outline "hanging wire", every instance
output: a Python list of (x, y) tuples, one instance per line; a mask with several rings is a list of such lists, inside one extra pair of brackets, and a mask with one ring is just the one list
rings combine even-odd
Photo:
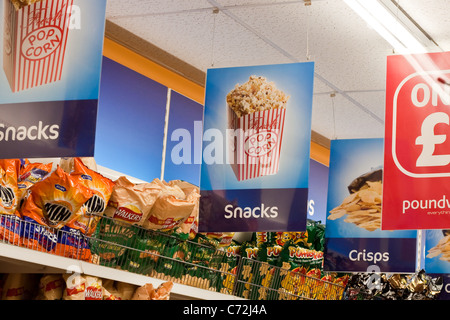
[(311, 58), (311, 57), (309, 53), (309, 35), (310, 21), (309, 16), (310, 12), (309, 9), (310, 5), (305, 5), (306, 9), (306, 59), (308, 62)]
[(335, 140), (337, 139), (336, 130), (336, 124), (335, 107), (334, 101), (336, 94), (336, 92), (333, 92), (330, 94), (332, 106), (332, 110), (333, 126), (333, 140)]
[[(400, 0), (396, 1), (394, 1), (394, 3), (396, 6), (396, 18), (398, 22), (399, 20), (399, 14)], [(393, 53), (395, 54), (396, 52), (395, 53), (395, 48), (392, 48)]]
[(216, 17), (219, 12), (219, 10), (218, 8), (214, 8), (212, 12), (213, 14), (213, 25), (212, 36), (211, 55), (211, 67), (214, 67), (214, 63), (215, 55), (214, 57), (215, 47), (215, 42), (216, 24)]

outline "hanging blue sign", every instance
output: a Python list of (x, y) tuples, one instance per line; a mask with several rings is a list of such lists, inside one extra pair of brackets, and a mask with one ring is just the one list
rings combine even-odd
[(93, 1), (87, 0), (41, 0), (28, 5), (24, 2), (4, 0), (0, 10), (0, 16), (4, 22), (0, 35), (0, 43), (4, 44), (0, 51), (2, 66), (0, 73), (0, 158), (94, 156), (95, 133), (105, 22), (106, 0)]
[(381, 231), (381, 222), (383, 177), (383, 139), (348, 139), (348, 140), (331, 140), (326, 226), (325, 237), (326, 243), (324, 255), (324, 270), (342, 272), (415, 272), (417, 247), (416, 242), (417, 230), (397, 231)]
[(434, 277), (442, 277), (443, 281), (443, 286), (438, 298), (440, 300), (450, 300), (450, 230), (427, 230), (424, 232), (425, 236), (425, 256), (424, 267), (427, 273)]
[(306, 229), (310, 152), (312, 102), (314, 70), (314, 62), (244, 67), (208, 69), (207, 74), (203, 132), (203, 153), (200, 184), (201, 193), (199, 223), (199, 232), (289, 231), (302, 231)]

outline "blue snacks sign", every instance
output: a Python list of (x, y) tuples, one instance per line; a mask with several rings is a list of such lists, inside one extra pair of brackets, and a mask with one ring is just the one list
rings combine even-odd
[(199, 232), (289, 231), (302, 231), (306, 229), (310, 159), (311, 122), (314, 70), (314, 62), (243, 67), (208, 69), (207, 74), (203, 132), (203, 153), (200, 183), (201, 195), (199, 221)]
[(94, 156), (95, 133), (105, 22), (106, 0), (93, 1), (87, 0), (43, 0), (27, 5), (9, 0), (4, 0), (0, 9), (0, 16), (3, 22), (0, 26), (0, 41), (3, 45), (0, 55), (2, 66), (0, 70), (0, 158)]

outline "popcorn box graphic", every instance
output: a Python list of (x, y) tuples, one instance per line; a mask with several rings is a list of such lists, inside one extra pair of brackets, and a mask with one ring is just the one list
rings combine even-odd
[(228, 108), (228, 160), (238, 181), (253, 179), (258, 177), (276, 174), (279, 169), (279, 165), (286, 112), (285, 108), (272, 109), (255, 112), (238, 117), (236, 113), (230, 108)]
[(4, 0), (3, 68), (13, 93), (44, 85), (61, 80), (69, 29), (70, 16), (72, 10), (73, 0), (42, 0), (20, 8), (14, 6), (11, 0)]

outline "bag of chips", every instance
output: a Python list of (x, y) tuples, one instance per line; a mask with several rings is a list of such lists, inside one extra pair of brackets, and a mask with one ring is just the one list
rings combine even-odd
[(65, 289), (63, 293), (63, 300), (85, 300), (86, 277), (80, 274), (76, 273), (72, 274), (67, 273), (62, 275), (65, 283)]
[(77, 179), (64, 172), (59, 166), (52, 174), (45, 179), (33, 185), (30, 189), (30, 193), (25, 200), (21, 212), (23, 217), (27, 217), (40, 224), (49, 226), (58, 229), (65, 225), (69, 221), (74, 218), (76, 214), (80, 212), (81, 207), (93, 196), (93, 192), (88, 188), (79, 183)]
[(19, 211), (15, 215), (5, 214), (0, 214), (0, 240), (6, 241), (14, 245), (21, 245), (21, 241), (22, 241), (21, 237), (23, 226), (23, 220), (19, 216)]
[(84, 165), (80, 158), (74, 158), (73, 171), (69, 174), (73, 177), (81, 184), (88, 188), (93, 192), (93, 196), (83, 205), (80, 212), (76, 215), (74, 219), (70, 220), (67, 225), (68, 227), (79, 230), (88, 236), (92, 234), (96, 227), (101, 215), (105, 210), (111, 196), (114, 187), (114, 183), (113, 181), (90, 169)]
[(57, 242), (55, 247), (53, 251), (55, 254), (74, 259), (86, 261), (90, 262), (92, 257), (89, 240), (80, 230), (68, 227), (69, 226), (64, 226), (57, 231)]
[[(59, 240), (57, 230), (62, 228), (79, 213), (83, 205), (91, 198), (93, 194), (91, 190), (77, 182), (75, 178), (66, 173), (59, 167), (45, 179), (36, 183), (30, 188), (27, 196), (24, 200), (21, 210), (22, 217), (25, 222), (23, 233), (23, 246), (37, 250), (54, 251), (57, 244), (61, 242), (61, 235), (65, 244), (65, 232), (59, 232)], [(58, 248), (56, 252), (64, 252), (65, 248)]]
[(131, 300), (170, 300), (170, 293), (173, 287), (173, 282), (167, 281), (158, 286), (155, 290), (154, 286), (150, 282), (142, 286), (137, 288), (132, 297)]
[(181, 189), (182, 194), (177, 195), (173, 192), (175, 187), (169, 188), (167, 186), (162, 188), (161, 194), (156, 200), (147, 218), (144, 223), (144, 227), (148, 229), (165, 231), (177, 228), (192, 214), (194, 209), (198, 206), (200, 195), (196, 189), (193, 189), (189, 194), (185, 195)]
[(64, 285), (64, 280), (61, 274), (48, 274), (44, 275), (40, 278), (39, 287), (39, 293), (35, 300), (61, 300), (63, 295)]
[(158, 286), (153, 295), (151, 298), (151, 300), (170, 300), (170, 293), (173, 287), (173, 283), (171, 281), (167, 281)]
[(7, 274), (3, 287), (1, 300), (32, 300), (36, 294), (36, 290), (38, 286), (39, 278), (37, 274), (15, 273)]
[(97, 277), (91, 276), (86, 275), (85, 300), (103, 300), (103, 294), (102, 279)]
[(122, 300), (122, 296), (116, 286), (116, 282), (114, 280), (108, 279), (102, 279), (103, 295), (103, 300)]
[(132, 297), (131, 300), (151, 300), (151, 297), (154, 293), (154, 288), (152, 284), (150, 283), (146, 283), (146, 284), (137, 288)]
[(308, 219), (307, 221), (307, 225), (308, 243), (310, 244), (310, 248), (320, 251), (324, 251), (325, 241), (325, 225), (320, 222), (321, 221), (316, 221)]
[(116, 286), (118, 293), (122, 300), (130, 300), (132, 297), (135, 291), (138, 287), (137, 285), (132, 284), (124, 282), (116, 282)]
[(20, 159), (1, 159), (0, 162), (0, 214), (15, 214), (19, 204), (20, 195), (18, 187), (18, 179), (20, 167)]
[(22, 223), (20, 217), (19, 209), (21, 195), (18, 186), (18, 177), (21, 165), (20, 159), (1, 159), (0, 162), (0, 240), (4, 240), (16, 245), (20, 244), (20, 236)]
[(52, 172), (52, 163), (43, 164), (45, 163), (29, 163), (21, 166), (20, 173), (18, 180), (18, 185), (21, 201), (25, 197), (27, 190), (36, 183), (44, 179)]
[[(180, 236), (182, 240), (193, 239), (198, 231), (198, 225), (199, 205), (199, 201), (196, 201), (193, 209), (191, 213), (188, 218), (181, 223), (175, 230), (175, 235)], [(192, 184), (185, 181), (179, 180), (173, 180), (169, 182), (169, 186), (178, 186), (187, 196), (192, 192), (199, 193), (200, 192), (198, 187)]]
[(126, 177), (122, 176), (117, 179), (104, 214), (109, 217), (132, 224), (143, 225), (161, 191), (161, 186), (156, 183), (143, 183), (135, 184), (129, 181)]
[[(65, 172), (70, 174), (74, 168), (74, 166), (75, 158), (71, 157), (64, 157), (60, 159), (60, 161), (59, 165)], [(97, 171), (97, 165), (95, 159), (92, 157), (82, 157), (78, 158), (85, 166), (94, 171)]]

